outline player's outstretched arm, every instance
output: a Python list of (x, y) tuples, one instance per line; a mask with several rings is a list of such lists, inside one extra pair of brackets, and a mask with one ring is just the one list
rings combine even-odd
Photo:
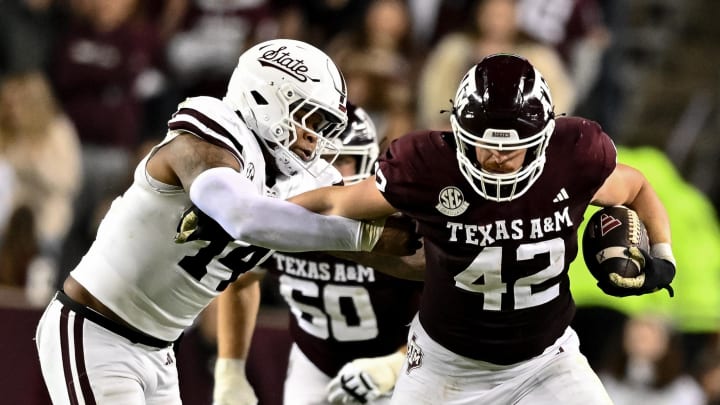
[(291, 201), (311, 211), (329, 215), (338, 215), (349, 218), (358, 219), (372, 219), (386, 217), (398, 211), (389, 204), (377, 187), (375, 176), (371, 176), (364, 180), (351, 185), (340, 187), (325, 187), (303, 193), (288, 199)]
[(148, 163), (148, 173), (158, 180), (184, 187), (193, 203), (202, 211), (217, 222), (233, 239), (272, 249), (289, 252), (333, 250), (356, 251), (371, 251), (383, 232), (382, 223), (363, 222), (335, 215), (319, 215), (295, 204), (261, 195), (256, 188), (239, 170), (239, 163), (230, 152), (188, 134), (179, 136), (159, 150)]
[(413, 281), (424, 281), (425, 269), (425, 254), (423, 249), (418, 249), (414, 254), (406, 256), (397, 256), (378, 254), (370, 252), (326, 252), (340, 258), (353, 261), (363, 265), (371, 267), (378, 271), (397, 278)]
[(260, 294), (259, 281), (263, 278), (264, 272), (249, 271), (243, 274), (218, 297), (217, 332), (218, 355), (214, 371), (215, 380), (213, 394), (213, 405), (254, 405), (258, 403), (254, 390), (247, 379), (245, 369), (247, 356), (249, 352), (251, 340), (256, 326), (256, 321), (260, 303)]

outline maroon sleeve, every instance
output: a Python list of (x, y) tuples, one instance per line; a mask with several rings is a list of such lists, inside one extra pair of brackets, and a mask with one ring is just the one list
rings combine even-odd
[(617, 152), (614, 143), (610, 137), (604, 132), (599, 124), (593, 121), (577, 118), (573, 122), (577, 127), (579, 134), (575, 147), (574, 160), (582, 169), (578, 171), (588, 182), (594, 194), (614, 170), (617, 163)]
[(449, 171), (457, 171), (454, 148), (445, 140), (444, 133), (433, 131), (423, 131), (410, 133), (399, 138), (392, 142), (388, 148), (378, 159), (378, 170), (376, 174), (377, 185), (387, 201), (394, 207), (406, 213), (411, 213), (419, 207), (430, 203), (434, 205), (434, 199), (437, 194), (430, 192), (446, 179)]

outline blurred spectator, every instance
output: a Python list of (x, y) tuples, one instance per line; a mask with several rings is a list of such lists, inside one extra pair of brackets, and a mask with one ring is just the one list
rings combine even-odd
[(166, 54), (170, 70), (181, 93), (180, 99), (191, 96), (203, 95), (223, 97), (227, 86), (227, 79), (237, 64), (238, 57), (246, 49), (255, 43), (274, 38), (277, 32), (277, 24), (270, 0), (191, 0), (184, 20), (175, 34), (169, 39)]
[(324, 43), (325, 42), (311, 39), (312, 33), (305, 21), (305, 16), (302, 8), (296, 5), (287, 5), (277, 9), (276, 22), (277, 20), (277, 38), (286, 38), (299, 40), (314, 44)]
[(717, 346), (708, 350), (707, 350), (700, 356), (700, 360), (697, 368), (694, 374), (697, 380), (700, 384), (707, 399), (707, 405), (720, 405), (720, 352)]
[(280, 10), (279, 14), (284, 18), (291, 14), (295, 23), (300, 22), (303, 29), (296, 30), (291, 38), (304, 40), (318, 47), (323, 48), (336, 36), (344, 32), (360, 29), (363, 24), (363, 19), (359, 16), (364, 16), (370, 2), (366, 0), (271, 0), (275, 9)]
[(82, 147), (82, 160), (85, 176), (80, 195), (75, 204), (76, 219), (71, 242), (79, 246), (67, 246), (64, 250), (68, 260), (64, 267), (71, 268), (79, 258), (74, 252), (83, 252), (95, 234), (91, 224), (98, 203), (110, 195), (118, 195), (125, 186), (133, 152), (140, 141), (144, 124), (143, 109), (143, 98), (151, 96), (158, 84), (153, 78), (153, 63), (157, 60), (159, 41), (154, 27), (138, 17), (138, 0), (72, 0), (70, 4), (72, 18), (65, 33), (58, 41), (52, 65), (51, 76), (61, 103), (77, 128)]
[(413, 22), (412, 27), (412, 33), (413, 41), (416, 46), (424, 50), (430, 49), (436, 45), (438, 41), (447, 34), (461, 30), (471, 16), (467, 15), (475, 0), (456, 0), (452, 1), (434, 0), (408, 0), (407, 2), (411, 17)]
[[(9, 161), (8, 162), (3, 155), (0, 159), (0, 234), (5, 227), (14, 210), (15, 186), (16, 179), (14, 169)], [(3, 242), (0, 236), (0, 244)]]
[(2, 0), (0, 4), (0, 75), (15, 72), (31, 70), (42, 70), (47, 68), (55, 35), (60, 21), (58, 8), (55, 0)]
[(154, 53), (153, 67), (145, 70), (138, 80), (137, 89), (143, 89), (137, 93), (143, 100), (143, 123), (141, 131), (141, 142), (151, 141), (155, 142), (165, 134), (167, 127), (167, 117), (171, 116), (176, 110), (178, 101), (183, 99), (180, 94), (181, 89), (172, 77), (166, 57), (166, 50), (169, 42), (180, 29), (186, 19), (191, 0), (153, 0), (153, 1), (139, 1), (137, 14), (135, 18), (144, 24), (148, 24), (155, 27), (158, 42), (157, 47), (158, 51)]
[(21, 206), (16, 208), (11, 216), (6, 228), (3, 233), (3, 242), (0, 248), (0, 286), (17, 288), (19, 290), (24, 290), (27, 277), (28, 268), (33, 260), (39, 253), (39, 247), (35, 229), (35, 220), (32, 210), (25, 206)]
[[(588, 77), (589, 82), (584, 85), (590, 90), (581, 89), (583, 95), (578, 104), (579, 113), (603, 123), (605, 128), (612, 133), (618, 140), (621, 135), (619, 130), (627, 110), (626, 103), (626, 94), (634, 90), (628, 88), (627, 83), (629, 79), (626, 70), (628, 63), (628, 49), (633, 39), (628, 30), (627, 21), (633, 7), (630, 2), (619, 0), (601, 0), (600, 4), (604, 21), (609, 32), (609, 43), (603, 53), (596, 77)], [(587, 56), (577, 55), (579, 59)], [(592, 53), (592, 46), (588, 46), (589, 49)]]
[(140, 13), (141, 17), (153, 23), (157, 26), (157, 34), (161, 43), (166, 43), (178, 30), (186, 17), (190, 0), (156, 0), (152, 1), (140, 2)]
[[(720, 228), (715, 210), (708, 198), (683, 179), (671, 162), (663, 152), (649, 147), (631, 148), (618, 146), (618, 162), (628, 164), (643, 172), (665, 206), (670, 219), (673, 238), (673, 250), (677, 263), (677, 273), (673, 283), (675, 297), (671, 299), (665, 294), (651, 294), (639, 297), (614, 298), (606, 295), (596, 286), (596, 282), (585, 266), (581, 250), (571, 266), (570, 273), (573, 281), (571, 287), (573, 296), (578, 306), (576, 321), (581, 320), (583, 325), (573, 324), (581, 339), (586, 338), (581, 349), (593, 366), (597, 366), (606, 350), (602, 337), (607, 336), (609, 330), (617, 327), (620, 317), (613, 316), (612, 312), (633, 316), (651, 311), (669, 317), (681, 334), (685, 353), (685, 370), (693, 371), (700, 357), (700, 353), (716, 344), (716, 338), (720, 325)], [(583, 233), (584, 223), (580, 225), (579, 234)], [(588, 210), (586, 218), (593, 214), (594, 210)]]
[(24, 306), (44, 307), (49, 301), (56, 290), (54, 285), (57, 275), (57, 269), (54, 260), (42, 256), (39, 242), (36, 233), (36, 219), (31, 209), (26, 206), (20, 206), (15, 209), (1, 235), (3, 241), (0, 245), (0, 306)]
[(342, 71), (347, 81), (348, 93), (352, 95), (353, 102), (363, 106), (376, 125), (381, 148), (391, 140), (408, 132), (414, 128), (412, 80), (413, 75), (412, 62), (413, 51), (410, 34), (410, 20), (407, 8), (402, 0), (375, 0), (370, 3), (364, 18), (362, 27), (356, 30), (342, 32), (329, 43), (327, 51)]
[(77, 127), (83, 145), (127, 151), (132, 149), (138, 142), (142, 120), (141, 95), (149, 94), (149, 90), (142, 87), (143, 74), (152, 68), (158, 51), (158, 41), (156, 31), (142, 20), (133, 18), (137, 10), (137, 0), (73, 0), (71, 4), (72, 20), (66, 32), (60, 39), (55, 50), (51, 71), (51, 76), (61, 102)]
[(598, 374), (615, 405), (653, 404), (658, 405), (705, 405), (705, 396), (699, 384), (689, 375), (683, 371), (682, 348), (679, 336), (668, 322), (662, 318), (650, 316), (640, 316), (629, 319), (625, 325), (622, 341), (608, 359), (608, 365)]
[(540, 42), (556, 48), (561, 56), (571, 76), (576, 89), (576, 100), (580, 103), (584, 100), (597, 80), (602, 64), (602, 57), (610, 42), (610, 32), (604, 22), (602, 10), (597, 0), (555, 0), (549, 2), (545, 0), (518, 0), (518, 10), (517, 19), (519, 29), (530, 37)]
[(76, 131), (69, 119), (59, 108), (43, 73), (36, 71), (5, 76), (0, 82), (0, 155), (12, 168), (16, 177), (13, 195), (13, 207), (28, 207), (34, 218), (35, 234), (44, 253), (57, 259), (60, 247), (69, 231), (73, 218), (72, 206), (81, 182), (81, 165), (80, 146)]
[(450, 99), (454, 98), (455, 87), (453, 84), (459, 82), (469, 67), (486, 56), (495, 53), (511, 53), (518, 54), (528, 59), (544, 76), (552, 92), (556, 113), (572, 113), (574, 105), (574, 88), (560, 57), (553, 48), (528, 39), (519, 33), (516, 23), (516, 0), (478, 0), (473, 11), (474, 18), (467, 32), (451, 34), (442, 39), (429, 56), (419, 81), (418, 118), (422, 127), (436, 129), (449, 129), (449, 120), (448, 115), (439, 112), (450, 107)]

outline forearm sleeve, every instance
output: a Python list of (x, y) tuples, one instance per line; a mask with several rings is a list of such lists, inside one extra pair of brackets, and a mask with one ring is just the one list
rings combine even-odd
[(200, 174), (191, 185), (189, 192), (190, 198), (197, 207), (221, 225), (234, 239), (271, 249), (288, 252), (330, 250), (358, 251), (367, 249), (363, 240), (363, 222), (337, 216), (327, 216), (314, 213), (298, 205), (282, 200), (259, 195), (253, 184), (241, 174), (230, 168), (223, 167), (209, 169)]

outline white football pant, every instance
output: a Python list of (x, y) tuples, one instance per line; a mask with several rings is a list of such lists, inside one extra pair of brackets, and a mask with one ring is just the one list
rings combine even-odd
[(175, 356), (172, 347), (159, 348), (133, 343), (121, 336), (107, 330), (70, 310), (55, 299), (49, 305), (39, 322), (36, 334), (36, 344), (40, 359), (42, 374), (54, 405), (76, 404), (85, 405), (103, 404), (116, 405), (156, 404), (171, 405), (181, 404)]
[(460, 356), (448, 350), (431, 339), (424, 330), (416, 316), (411, 325), (409, 337), (415, 336), (414, 343), (417, 349), (414, 364), (421, 364), (408, 372), (408, 361), (403, 365), (391, 402), (396, 405), (419, 404), (469, 405), (484, 404), (555, 405), (608, 405), (612, 403), (599, 379), (579, 350), (579, 341), (575, 332), (569, 327), (563, 335), (541, 355), (526, 361), (507, 366), (497, 365)]

